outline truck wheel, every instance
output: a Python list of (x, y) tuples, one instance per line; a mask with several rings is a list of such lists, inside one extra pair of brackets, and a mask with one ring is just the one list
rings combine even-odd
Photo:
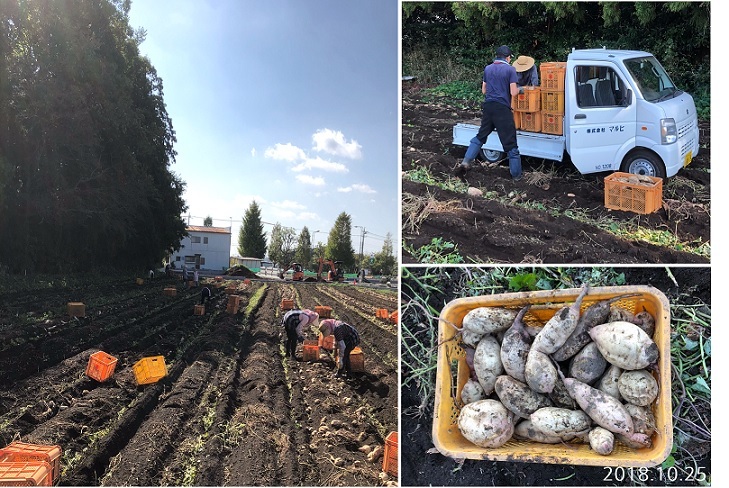
[(492, 150), (481, 148), (481, 155), (487, 162), (491, 163), (495, 163), (503, 160), (506, 156), (504, 152), (496, 150)]
[(646, 150), (637, 150), (630, 153), (625, 157), (621, 166), (621, 172), (650, 176), (665, 179), (666, 175), (665, 165), (658, 156)]

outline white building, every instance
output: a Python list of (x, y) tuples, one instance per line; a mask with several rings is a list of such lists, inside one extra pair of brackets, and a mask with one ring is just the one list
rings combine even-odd
[(189, 235), (182, 240), (180, 249), (171, 255), (170, 259), (176, 269), (181, 269), (184, 264), (190, 270), (195, 269), (219, 271), (226, 270), (229, 266), (230, 262), (231, 228), (199, 226), (188, 226), (186, 230)]

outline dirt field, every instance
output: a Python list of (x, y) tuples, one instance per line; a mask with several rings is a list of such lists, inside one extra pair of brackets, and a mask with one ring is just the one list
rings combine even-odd
[[(708, 123), (701, 123), (700, 152), (691, 164), (668, 182), (663, 189), (663, 208), (652, 214), (641, 216), (631, 212), (607, 210), (604, 205), (604, 178), (608, 173), (580, 175), (571, 163), (562, 164), (523, 156), (524, 178), (519, 182), (511, 181), (507, 160), (498, 165), (484, 164), (467, 173), (463, 183), (490, 193), (490, 198), (476, 197), (440, 188), (430, 182), (415, 182), (403, 176), (403, 242), (417, 250), (439, 237), (454, 244), (465, 262), (565, 264), (570, 263), (606, 264), (611, 263), (709, 263), (707, 254), (685, 252), (687, 245), (695, 248), (710, 242), (710, 135)], [(480, 123), (480, 108), (479, 104), (448, 103), (443, 99), (434, 100), (417, 85), (405, 81), (403, 85), (402, 132), (402, 165), (404, 173), (426, 167), (432, 176), (442, 182), (458, 182), (452, 172), (464, 157), (466, 148), (452, 145), (452, 128), (458, 122)], [(607, 230), (618, 225), (630, 224), (633, 237), (625, 238)], [(635, 238), (650, 232), (662, 236), (656, 240), (660, 245)], [(403, 263), (417, 263), (417, 258), (403, 251)], [(409, 215), (405, 204), (408, 200), (413, 202), (414, 211)], [(407, 221), (424, 219), (416, 229)]]
[[(199, 289), (186, 291), (179, 280), (164, 278), (138, 286), (131, 280), (107, 280), (76, 289), (62, 287), (0, 295), (0, 445), (5, 445), (13, 440), (59, 445), (63, 448), (61, 485), (136, 486), (191, 485), (336, 486), (385, 485), (381, 457), (370, 462), (360, 446), (383, 446), (386, 435), (398, 427), (397, 326), (374, 317), (376, 308), (396, 309), (397, 297), (395, 290), (374, 290), (361, 285), (253, 281), (245, 287), (240, 279), (225, 282), (239, 284), (242, 310), (234, 316), (226, 312), (227, 296), (224, 288), (217, 288), (204, 316), (193, 316), (193, 306), (199, 302)], [(282, 298), (293, 298), (298, 307), (332, 306), (334, 318), (346, 319), (360, 331), (367, 371), (350, 380), (334, 378), (335, 364), (328, 352), (315, 362), (284, 360), (280, 324)], [(142, 357), (159, 355), (165, 358), (169, 375), (153, 385), (136, 386), (131, 366)], [(102, 384), (85, 376), (89, 355), (100, 349), (119, 359), (113, 379)], [(66, 315), (66, 303), (72, 300), (86, 303), (86, 318), (75, 319)], [(178, 296), (168, 297), (162, 294), (165, 286), (177, 286)], [(251, 299), (258, 300), (248, 316), (245, 311)]]
[[(601, 467), (466, 460), (460, 465), (456, 460), (442, 455), (435, 450), (432, 437), (433, 417), (431, 398), (430, 409), (423, 410), (418, 408), (421, 402), (417, 385), (412, 380), (402, 393), (402, 429), (401, 476), (403, 486), (648, 486), (708, 486), (702, 479), (711, 475), (711, 442), (692, 437), (687, 438), (683, 446), (693, 459), (682, 458), (676, 453), (676, 477), (662, 477), (659, 468), (649, 468), (644, 471)], [(699, 303), (711, 305), (711, 273), (706, 268), (694, 267), (670, 268), (678, 287), (662, 267), (621, 268), (628, 285), (651, 285), (664, 292), (672, 306), (679, 304), (689, 306)], [(444, 287), (440, 292), (432, 291), (432, 306), (438, 310), (455, 297), (451, 289)], [(695, 404), (695, 412), (710, 429), (711, 413), (709, 405)], [(403, 326), (414, 330), (419, 321), (405, 314), (401, 317)], [(454, 281), (459, 280), (459, 274), (455, 272), (449, 274)], [(700, 330), (706, 337), (711, 337), (711, 330)], [(674, 428), (674, 440), (683, 434)], [(407, 372), (403, 370), (403, 383), (407, 381)], [(695, 475), (704, 472), (704, 477)]]

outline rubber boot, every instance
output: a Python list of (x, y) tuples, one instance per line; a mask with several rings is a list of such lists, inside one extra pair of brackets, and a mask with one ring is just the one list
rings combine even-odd
[(509, 166), (511, 175), (514, 181), (518, 181), (522, 179), (522, 168), (520, 154), (518, 148), (515, 147), (508, 151)]
[(456, 169), (454, 173), (455, 173), (455, 176), (460, 177), (465, 176), (466, 173), (471, 169), (472, 169), (472, 166), (475, 161), (474, 159), (464, 159), (461, 163)]

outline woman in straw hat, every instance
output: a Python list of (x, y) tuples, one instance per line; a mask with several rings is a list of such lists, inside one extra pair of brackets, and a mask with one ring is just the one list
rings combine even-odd
[(517, 75), (517, 86), (521, 88), (525, 86), (539, 86), (539, 77), (537, 67), (536, 67), (534, 58), (528, 56), (520, 55), (512, 65), (516, 69)]
[(304, 333), (304, 326), (309, 325), (315, 328), (318, 324), (319, 316), (316, 312), (307, 309), (301, 310), (290, 310), (283, 317), (282, 321), (286, 334), (286, 345), (285, 354), (293, 359), (297, 358), (295, 355), (297, 342), (303, 342), (305, 338)]

